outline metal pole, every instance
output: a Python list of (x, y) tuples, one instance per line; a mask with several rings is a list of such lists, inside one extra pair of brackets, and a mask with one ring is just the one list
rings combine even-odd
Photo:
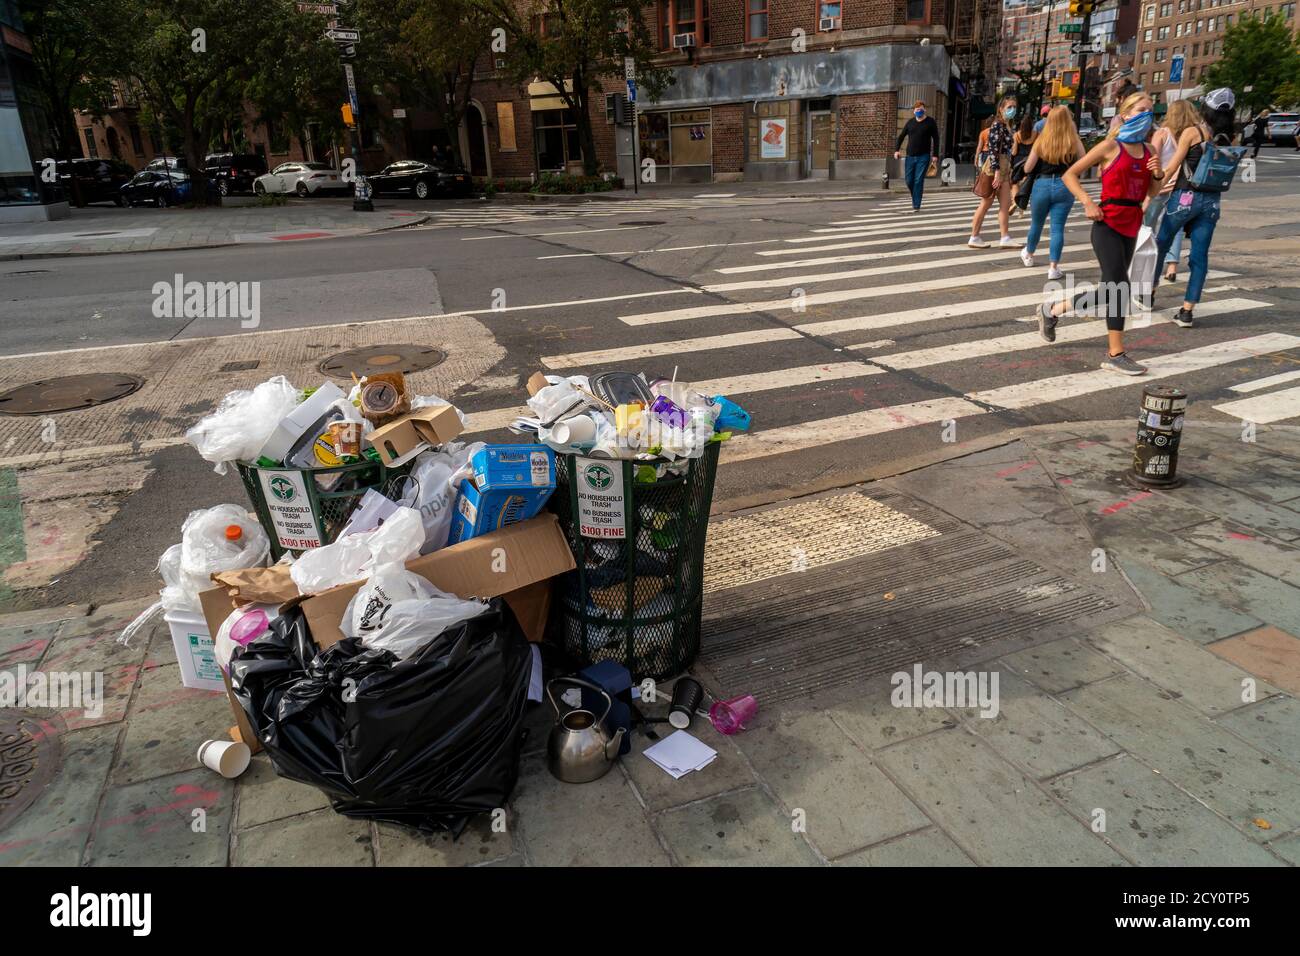
[[(1050, 30), (1055, 0), (1047, 0), (1045, 7), (1047, 16), (1044, 34), (1044, 41), (1042, 59), (1043, 64), (1040, 73), (1040, 81), (1041, 97), (1043, 101), (1050, 99), (1048, 95), (1047, 79), (1048, 63), (1048, 51), (1050, 44)], [(1042, 101), (1036, 105), (1041, 108)]]
[[(1078, 74), (1073, 113), (1076, 129), (1081, 122), (1081, 115), (1084, 95), (1086, 63), (1089, 54), (1085, 51), (1079, 54), (1077, 65)], [(1081, 43), (1086, 45), (1091, 43), (1090, 30), (1092, 11), (1090, 10), (1085, 14), (1081, 29)]]

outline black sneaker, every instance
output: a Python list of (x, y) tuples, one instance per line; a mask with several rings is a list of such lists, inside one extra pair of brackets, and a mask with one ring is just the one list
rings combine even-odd
[(1043, 303), (1040, 307), (1038, 318), (1039, 331), (1042, 338), (1050, 344), (1056, 341), (1056, 327), (1058, 323), (1058, 318), (1052, 314), (1051, 309), (1047, 303)]
[(1185, 308), (1180, 308), (1177, 313), (1173, 316), (1173, 322), (1178, 326), (1184, 328), (1190, 328), (1194, 326), (1194, 320), (1193, 313)]

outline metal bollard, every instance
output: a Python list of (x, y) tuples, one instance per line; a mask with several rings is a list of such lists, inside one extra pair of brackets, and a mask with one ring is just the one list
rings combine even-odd
[(1179, 487), (1184, 481), (1177, 476), (1178, 451), (1187, 403), (1187, 392), (1173, 386), (1148, 386), (1143, 390), (1132, 470), (1130, 477), (1133, 482), (1144, 488), (1169, 489)]

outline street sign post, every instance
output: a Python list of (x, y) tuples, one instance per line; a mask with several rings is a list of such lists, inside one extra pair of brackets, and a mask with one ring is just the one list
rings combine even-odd
[(630, 108), (632, 129), (632, 171), (634, 187), (634, 194), (639, 194), (639, 184), (640, 172), (638, 162), (638, 155), (637, 144), (639, 137), (639, 129), (638, 110), (636, 101), (635, 62), (633, 57), (627, 55), (624, 59), (624, 72), (627, 89), (627, 100)]
[(1071, 22), (1058, 25), (1058, 32), (1062, 34), (1080, 34), (1082, 31), (1082, 22)]
[(344, 63), (344, 71), (349, 101), (354, 116), (359, 115), (359, 105), (353, 68), (350, 63)]
[(1104, 48), (1100, 41), (1094, 40), (1083, 42), (1076, 42), (1071, 45), (1071, 53), (1074, 55), (1099, 54), (1104, 52)]
[(359, 42), (360, 36), (359, 31), (352, 29), (338, 29), (328, 29), (324, 32), (326, 37), (338, 43), (354, 43)]

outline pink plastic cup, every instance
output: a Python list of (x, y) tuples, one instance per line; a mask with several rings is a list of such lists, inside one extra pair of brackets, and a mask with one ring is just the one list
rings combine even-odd
[(744, 729), (746, 724), (752, 720), (758, 709), (757, 700), (751, 695), (743, 695), (726, 701), (715, 701), (710, 707), (709, 718), (716, 730), (723, 735), (733, 735)]
[(246, 646), (269, 629), (269, 620), (265, 612), (260, 609), (255, 609), (244, 614), (231, 628), (230, 637), (233, 642), (241, 646)]

